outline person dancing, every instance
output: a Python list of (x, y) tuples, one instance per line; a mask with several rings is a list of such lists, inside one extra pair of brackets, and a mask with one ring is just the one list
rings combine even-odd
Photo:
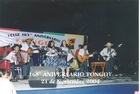
[(55, 42), (51, 40), (50, 42), (49, 40), (48, 47), (46, 49), (47, 53), (46, 54), (47, 57), (46, 58), (43, 62), (44, 66), (53, 66), (57, 68), (58, 62), (58, 53), (56, 49), (55, 48)]
[[(60, 47), (61, 47), (61, 57), (59, 59), (59, 68), (63, 69), (62, 70), (62, 77), (64, 80), (65, 76), (68, 78), (69, 78), (69, 73), (70, 65), (69, 61), (67, 61), (68, 54), (70, 53), (70, 52), (67, 46), (66, 40), (62, 40)], [(65, 68), (66, 70), (66, 76), (65, 73)]]

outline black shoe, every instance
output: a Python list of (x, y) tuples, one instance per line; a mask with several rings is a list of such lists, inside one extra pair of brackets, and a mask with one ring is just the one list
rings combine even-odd
[(9, 80), (12, 82), (18, 82), (17, 78), (15, 78), (13, 79)]
[(24, 75), (23, 80), (27, 80), (28, 78), (29, 77), (25, 76)]

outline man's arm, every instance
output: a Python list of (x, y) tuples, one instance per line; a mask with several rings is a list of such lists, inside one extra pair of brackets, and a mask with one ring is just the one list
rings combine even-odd
[(27, 53), (28, 49), (28, 46), (24, 43), (23, 45), (22, 43), (21, 52), (23, 52)]
[(105, 47), (100, 53), (101, 56), (103, 57), (105, 54)]

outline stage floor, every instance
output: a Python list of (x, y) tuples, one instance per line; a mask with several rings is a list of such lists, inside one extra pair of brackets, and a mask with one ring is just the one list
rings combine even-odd
[[(28, 80), (18, 80), (18, 82), (12, 82), (17, 91), (26, 90), (34, 90), (49, 89), (54, 89), (69, 88), (75, 88), (80, 87), (95, 86), (110, 85), (125, 84), (138, 84), (138, 81), (131, 81), (133, 80), (129, 77), (112, 77), (109, 79), (104, 79), (98, 78), (94, 79), (90, 78), (78, 78), (80, 79), (76, 78), (78, 79), (74, 78), (66, 79), (60, 82), (60, 81), (57, 83), (57, 87), (51, 88), (33, 88), (29, 86)], [(62, 79), (57, 79), (60, 80), (61, 80)]]

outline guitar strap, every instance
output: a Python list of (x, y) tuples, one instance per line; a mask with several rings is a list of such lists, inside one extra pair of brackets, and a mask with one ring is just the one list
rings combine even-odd
[(107, 48), (107, 53), (110, 53), (111, 51), (111, 49), (109, 48)]
[(84, 51), (86, 55), (87, 53), (86, 49), (85, 48)]
[(30, 44), (27, 43), (27, 44), (30, 49)]
[(84, 49), (85, 54), (86, 53), (86, 49)]
[[(30, 49), (31, 46), (32, 45), (27, 43), (27, 44)], [(31, 56), (32, 56), (32, 54), (28, 55)]]

